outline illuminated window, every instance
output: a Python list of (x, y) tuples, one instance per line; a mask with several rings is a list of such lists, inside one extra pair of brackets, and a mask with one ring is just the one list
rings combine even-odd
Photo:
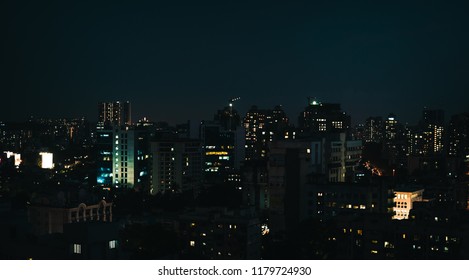
[(195, 241), (190, 241), (190, 245), (191, 247), (195, 247)]
[(376, 250), (371, 250), (371, 254), (376, 254), (379, 252)]
[(76, 254), (81, 254), (81, 244), (73, 244), (73, 253)]
[(117, 241), (116, 240), (112, 240), (110, 241), (109, 242), (109, 249), (113, 249), (116, 248)]

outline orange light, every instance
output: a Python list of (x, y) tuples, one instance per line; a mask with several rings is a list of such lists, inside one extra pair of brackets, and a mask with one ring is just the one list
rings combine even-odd
[(207, 154), (205, 155), (228, 155), (228, 152), (224, 151), (210, 151), (205, 153)]

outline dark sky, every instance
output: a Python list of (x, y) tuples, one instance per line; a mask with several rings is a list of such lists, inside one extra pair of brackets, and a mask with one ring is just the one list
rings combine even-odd
[(98, 101), (131, 100), (134, 118), (147, 116), (156, 121), (183, 122), (188, 119), (210, 119), (216, 110), (222, 108), (230, 97), (241, 96), (236, 106), (243, 115), (252, 103), (267, 108), (281, 103), (295, 124), (299, 112), (306, 104), (306, 96), (316, 96), (324, 102), (340, 102), (355, 122), (361, 122), (368, 116), (383, 115), (393, 112), (402, 120), (415, 123), (420, 116), (423, 106), (445, 109), (448, 115), (469, 110), (469, 1), (304, 1), (126, 1), (30, 1), (12, 0), (0, 7), (2, 44), (0, 92), (1, 96), (0, 121), (21, 120), (32, 114), (39, 117), (71, 117), (84, 116), (96, 121)]

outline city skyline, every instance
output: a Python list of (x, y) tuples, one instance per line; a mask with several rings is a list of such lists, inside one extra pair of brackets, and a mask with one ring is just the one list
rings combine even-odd
[(313, 96), (324, 102), (341, 104), (344, 111), (352, 116), (352, 123), (363, 123), (368, 116), (386, 116), (393, 112), (403, 123), (416, 124), (424, 107), (445, 110), (446, 118), (469, 109), (469, 84), (465, 78), (469, 62), (468, 49), (469, 39), (463, 35), (469, 20), (465, 15), (469, 6), (463, 2), (449, 4), (433, 2), (409, 3), (329, 3), (298, 1), (293, 3), (259, 2), (246, 5), (235, 3), (145, 3), (141, 4), (105, 3), (62, 3), (48, 4), (23, 1), (9, 1), (6, 8), (5, 43), (2, 53), (4, 79), (1, 88), (7, 105), (0, 112), (0, 121), (22, 121), (30, 115), (49, 118), (84, 116), (92, 121), (96, 119), (96, 103), (114, 100), (129, 100), (133, 105), (133, 118), (137, 120), (145, 116), (152, 120), (180, 123), (190, 119), (209, 119), (218, 108), (228, 105), (228, 98), (240, 96), (235, 106), (243, 116), (253, 104), (269, 109), (281, 103), (292, 123), (296, 123), (297, 115), (307, 104), (306, 97)]

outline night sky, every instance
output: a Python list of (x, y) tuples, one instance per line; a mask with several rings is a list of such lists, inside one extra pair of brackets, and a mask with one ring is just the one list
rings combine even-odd
[(415, 123), (420, 117), (423, 106), (445, 110), (448, 121), (449, 115), (469, 110), (469, 1), (216, 1), (210, 2), (194, 1), (30, 1), (12, 0), (1, 5), (1, 96), (0, 121), (25, 120), (29, 114), (39, 117), (86, 117), (93, 121), (97, 119), (97, 101), (131, 100), (134, 119), (144, 116), (156, 121), (183, 122), (189, 119), (208, 119), (232, 97), (242, 97), (235, 105), (243, 115), (253, 103), (268, 109), (281, 103), (294, 123), (307, 101), (306, 96), (315, 96), (324, 102), (339, 102), (355, 123), (364, 121), (366, 117), (394, 112), (400, 120)]

